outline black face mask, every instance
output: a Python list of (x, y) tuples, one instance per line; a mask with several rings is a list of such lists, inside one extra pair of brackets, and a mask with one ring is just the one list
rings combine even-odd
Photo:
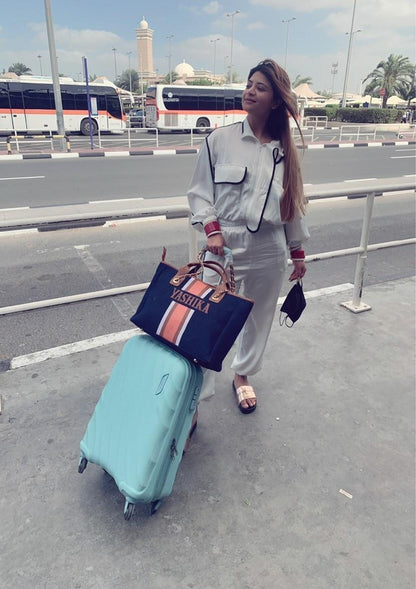
[[(279, 318), (280, 326), (284, 324), (288, 327), (292, 327), (295, 322), (299, 319), (306, 306), (306, 304), (301, 281), (298, 281), (289, 292), (280, 310), (280, 320)], [(291, 323), (288, 322), (289, 319)]]

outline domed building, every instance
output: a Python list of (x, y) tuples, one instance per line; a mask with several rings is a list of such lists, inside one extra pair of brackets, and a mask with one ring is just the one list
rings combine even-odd
[(194, 79), (195, 77), (195, 72), (193, 67), (184, 60), (183, 61), (183, 62), (177, 65), (174, 70), (178, 77), (184, 79), (184, 80), (189, 79)]

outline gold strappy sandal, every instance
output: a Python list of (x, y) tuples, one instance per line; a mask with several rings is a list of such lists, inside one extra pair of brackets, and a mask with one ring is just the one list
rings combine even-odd
[[(237, 388), (233, 380), (232, 384), (234, 392), (237, 398), (238, 407), (241, 412), (245, 414), (251, 413), (256, 410), (257, 404), (257, 398), (254, 390), (251, 385), (243, 385)], [(248, 400), (248, 399), (255, 400), (256, 404), (252, 406), (244, 407), (240, 406), (242, 402)]]

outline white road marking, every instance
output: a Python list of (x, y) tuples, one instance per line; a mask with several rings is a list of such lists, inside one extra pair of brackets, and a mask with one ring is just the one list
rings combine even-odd
[(414, 155), (406, 155), (404, 156), (391, 156), (390, 159), (410, 159), (410, 158), (414, 159)]
[(19, 177), (10, 177), (0, 178), (0, 181), (19, 180), (36, 179), (43, 179), (46, 177), (43, 175), (41, 176), (37, 176)]
[(63, 357), (78, 352), (85, 351), (120, 341), (125, 341), (134, 335), (142, 332), (138, 327), (124, 331), (100, 336), (52, 348), (13, 358), (10, 364), (10, 368), (14, 369), (45, 361), (49, 359)]
[(138, 200), (141, 201), (145, 199), (142, 197), (132, 197), (130, 198), (119, 199), (105, 200), (97, 200), (89, 201), (90, 204), (105, 203), (118, 203), (123, 202), (134, 201)]
[(130, 156), (130, 155), (129, 151), (123, 151), (119, 152), (106, 152), (105, 158), (106, 157), (123, 157)]
[(4, 231), (0, 231), (0, 238), (5, 236), (9, 237), (15, 235), (20, 235), (18, 236), (24, 235), (30, 233), (38, 233), (38, 232), (37, 228), (30, 228), (28, 229), (12, 230), (8, 231), (8, 230)]
[[(106, 289), (112, 286), (112, 281), (103, 267), (93, 255), (89, 249), (90, 245), (76, 245), (74, 248), (88, 269), (93, 275), (102, 288)], [(129, 319), (134, 311), (135, 310), (126, 296), (114, 296), (109, 298), (124, 319)]]
[(377, 178), (360, 178), (358, 179), (354, 179), (344, 180), (345, 183), (355, 182), (359, 182), (372, 181), (377, 180)]
[(27, 210), (31, 207), (13, 207), (9, 208), (2, 208), (1, 207), (0, 212), (11, 211), (23, 210)]
[[(75, 342), (20, 356), (13, 358), (10, 362), (10, 368), (11, 370), (39, 363), (50, 359), (62, 357), (75, 353), (85, 351), (99, 347), (126, 340), (137, 334), (143, 333), (140, 329), (135, 328), (124, 331), (112, 333)], [(341, 284), (305, 292), (305, 299), (312, 299), (321, 296), (325, 296), (347, 291), (353, 289), (353, 284), (349, 283)], [(278, 302), (279, 306), (283, 303), (285, 297), (279, 297)]]
[(337, 197), (326, 198), (316, 199), (311, 199), (308, 204), (310, 205), (318, 203), (322, 204), (324, 203), (331, 204), (335, 201), (342, 201), (349, 200), (347, 196), (341, 196)]
[(176, 155), (176, 150), (172, 149), (168, 149), (166, 150), (155, 151), (154, 154), (155, 155)]

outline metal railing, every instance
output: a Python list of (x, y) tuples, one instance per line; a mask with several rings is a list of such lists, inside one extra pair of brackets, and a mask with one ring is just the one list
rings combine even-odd
[(304, 120), (305, 125), (307, 126), (312, 125), (316, 128), (318, 128), (318, 125), (322, 126), (326, 128), (328, 123), (328, 117), (326, 116), (306, 116)]
[(69, 138), (66, 134), (64, 135), (60, 135), (54, 134), (50, 131), (46, 134), (34, 135), (30, 134), (18, 135), (17, 131), (15, 131), (14, 134), (7, 137), (7, 151), (10, 156), (12, 153), (12, 141), (15, 141), (16, 147), (17, 152), (20, 153), (20, 147), (19, 143), (37, 143), (49, 143), (51, 151), (55, 151), (54, 140), (61, 139), (65, 140), (66, 147), (66, 151), (70, 153), (71, 149)]
[(339, 137), (339, 141), (340, 141), (347, 136), (349, 140), (354, 139), (358, 141), (363, 135), (367, 138), (371, 137), (374, 141), (376, 139), (377, 127), (374, 125), (342, 125), (340, 128)]
[[(305, 140), (308, 140), (309, 144), (314, 142), (315, 131), (316, 127), (301, 127), (302, 135)], [(296, 126), (295, 127), (291, 129), (292, 135), (293, 139), (294, 137), (295, 142), (301, 138), (299, 131)]]
[[(416, 244), (416, 238), (411, 238), (368, 245), (371, 219), (375, 196), (381, 196), (384, 192), (414, 191), (416, 187), (416, 176), (412, 178), (397, 178), (367, 181), (357, 181), (356, 185), (351, 184), (347, 187), (342, 183), (308, 186), (305, 191), (309, 200), (314, 200), (345, 196), (365, 196), (366, 200), (363, 218), (361, 237), (359, 246), (345, 249), (319, 253), (306, 256), (306, 262), (311, 262), (357, 254), (352, 300), (341, 304), (353, 313), (358, 313), (372, 309), (369, 305), (362, 302), (362, 297), (367, 265), (367, 256), (369, 251), (412, 244)], [(84, 221), (88, 219), (120, 219), (166, 215), (189, 217), (189, 208), (187, 204), (177, 205), (131, 209), (120, 212), (101, 211), (97, 214), (85, 213), (78, 213), (62, 216), (55, 215), (47, 221), (40, 219), (21, 219), (19, 227), (38, 226), (44, 226), (65, 221)], [(24, 311), (121, 294), (146, 290), (149, 282), (57, 298), (0, 308), (0, 315), (4, 315)], [(198, 251), (198, 234), (188, 223), (188, 238), (189, 260), (195, 259)], [(0, 228), (7, 226), (7, 221), (0, 221)]]
[[(126, 142), (130, 150), (134, 143), (143, 142), (151, 142), (157, 146), (155, 147), (159, 147), (159, 132), (157, 128), (153, 129), (141, 128), (127, 128), (123, 131), (123, 135), (127, 135)], [(116, 137), (112, 137), (107, 135), (102, 136), (100, 129), (98, 129), (98, 147), (101, 149), (104, 143), (110, 143), (115, 142), (120, 143), (120, 134)], [(142, 137), (138, 137), (135, 135), (147, 135)]]

